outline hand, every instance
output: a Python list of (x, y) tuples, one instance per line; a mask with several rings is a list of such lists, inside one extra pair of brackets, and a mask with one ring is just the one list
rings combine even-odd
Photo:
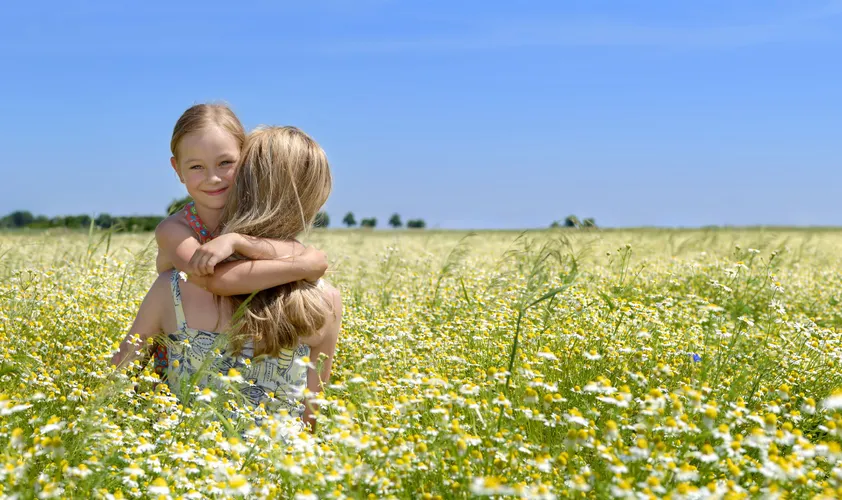
[(224, 234), (204, 244), (195, 251), (187, 267), (186, 271), (188, 275), (197, 277), (212, 275), (217, 264), (223, 261), (235, 253), (236, 234)]
[(313, 247), (305, 247), (303, 251), (294, 258), (302, 265), (305, 275), (304, 280), (315, 283), (324, 275), (328, 268), (327, 256), (324, 252)]

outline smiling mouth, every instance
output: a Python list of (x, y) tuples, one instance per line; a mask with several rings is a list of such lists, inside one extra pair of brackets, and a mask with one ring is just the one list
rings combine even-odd
[(212, 191), (205, 191), (205, 193), (212, 196), (216, 196), (222, 194), (227, 191), (228, 188), (226, 187), (218, 190)]

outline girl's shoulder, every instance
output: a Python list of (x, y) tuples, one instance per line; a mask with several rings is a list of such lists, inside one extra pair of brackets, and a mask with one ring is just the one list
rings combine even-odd
[(181, 237), (189, 235), (203, 243), (210, 239), (210, 235), (198, 214), (194, 202), (190, 202), (181, 209), (161, 221), (156, 228), (156, 237), (171, 235)]
[(158, 224), (155, 230), (155, 235), (160, 247), (161, 241), (169, 241), (175, 239), (182, 239), (187, 236), (196, 238), (195, 232), (185, 219), (181, 213), (177, 213), (167, 217)]
[(175, 224), (189, 228), (199, 242), (203, 244), (213, 239), (216, 235), (207, 227), (196, 209), (195, 202), (190, 202), (177, 212), (165, 219), (165, 222), (170, 219), (176, 220)]

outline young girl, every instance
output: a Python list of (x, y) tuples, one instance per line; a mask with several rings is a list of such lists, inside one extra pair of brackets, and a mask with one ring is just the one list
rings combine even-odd
[[(171, 141), (171, 165), (193, 199), (183, 210), (162, 221), (156, 229), (156, 238), (158, 245), (157, 268), (160, 273), (173, 268), (188, 273), (194, 282), (221, 296), (249, 293), (298, 280), (317, 280), (326, 272), (327, 262), (323, 253), (311, 248), (307, 249), (291, 238), (287, 241), (269, 241), (264, 239), (244, 238), (232, 232), (210, 243), (220, 228), (220, 218), (231, 188), (245, 138), (244, 128), (232, 110), (226, 106), (217, 104), (198, 104), (185, 111), (175, 125)], [(162, 378), (165, 374), (168, 361), (167, 348), (158, 344), (155, 349), (155, 371)], [(257, 262), (229, 262), (216, 266), (234, 252)], [(296, 256), (295, 260), (277, 260), (286, 256)]]
[[(178, 271), (161, 273), (145, 298), (130, 331), (111, 360), (114, 365), (125, 366), (137, 358), (136, 342), (141, 342), (167, 331), (173, 362), (168, 367), (167, 384), (182, 398), (180, 383), (195, 374), (213, 348), (219, 331), (232, 330), (232, 342), (214, 362), (214, 368), (225, 373), (230, 368), (236, 368), (243, 376), (242, 392), (253, 406), (277, 400), (288, 403), (286, 408), (314, 428), (313, 409), (297, 400), (305, 387), (317, 394), (329, 378), (341, 320), (342, 305), (338, 292), (323, 281), (313, 283), (303, 280), (259, 292), (244, 305), (245, 296), (232, 297), (218, 302), (212, 293), (191, 281), (180, 282)], [(254, 131), (245, 145), (243, 164), (230, 187), (232, 194), (220, 217), (226, 232), (279, 240), (290, 240), (309, 227), (330, 193), (332, 183), (329, 166), (323, 150), (307, 135), (293, 127), (275, 127)], [(242, 306), (245, 312), (240, 320), (232, 324), (233, 312)], [(324, 355), (324, 362), (319, 369), (302, 357), (318, 360)], [(205, 378), (199, 383), (206, 386), (211, 383)]]

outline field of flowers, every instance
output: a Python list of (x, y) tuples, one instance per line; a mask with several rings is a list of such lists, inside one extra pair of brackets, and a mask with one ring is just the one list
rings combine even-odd
[(483, 495), (541, 498), (593, 497), (644, 498), (838, 497), (842, 491), (842, 233), (829, 231), (630, 231), (506, 233), (316, 232), (309, 239), (331, 255), (331, 281), (343, 291), (345, 318), (329, 390), (319, 397), (322, 408), (317, 434), (300, 433), (280, 414), (254, 424), (234, 395), (198, 390), (193, 405), (182, 407), (148, 371), (136, 377), (113, 372), (107, 362), (155, 275), (149, 235), (0, 233), (0, 498), (195, 498), (236, 496), (294, 498), (460, 498)]

